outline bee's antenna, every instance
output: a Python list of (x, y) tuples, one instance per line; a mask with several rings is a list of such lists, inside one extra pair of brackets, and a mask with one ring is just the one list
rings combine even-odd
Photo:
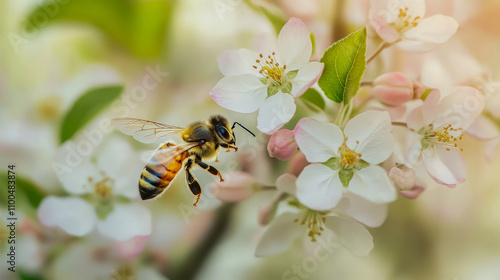
[(234, 130), (236, 124), (237, 124), (248, 132), (253, 136), (256, 137), (254, 133), (253, 133), (248, 129), (239, 123), (238, 122), (234, 122), (231, 129)]

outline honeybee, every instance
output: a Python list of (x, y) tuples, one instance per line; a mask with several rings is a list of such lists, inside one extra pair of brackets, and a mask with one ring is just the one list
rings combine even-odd
[(193, 122), (184, 128), (141, 119), (129, 118), (117, 118), (112, 120), (112, 124), (121, 132), (128, 135), (132, 135), (135, 139), (144, 143), (152, 143), (164, 137), (178, 134), (184, 143), (177, 145), (171, 142), (161, 145), (142, 171), (139, 181), (139, 189), (142, 200), (155, 198), (163, 194), (179, 172), (184, 166), (186, 177), (186, 181), (190, 191), (197, 198), (193, 205), (197, 206), (201, 196), (202, 189), (198, 181), (191, 173), (191, 169), (196, 165), (207, 171), (214, 176), (218, 176), (221, 182), (223, 181), (221, 174), (216, 168), (203, 161), (215, 158), (216, 162), (220, 148), (239, 150), (235, 145), (236, 139), (234, 133), (235, 125), (239, 125), (255, 137), (252, 132), (236, 121), (231, 127), (226, 118), (216, 114), (204, 122)]

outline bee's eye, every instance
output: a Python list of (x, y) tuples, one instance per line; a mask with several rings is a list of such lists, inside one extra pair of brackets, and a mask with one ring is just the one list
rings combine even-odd
[(230, 140), (230, 135), (227, 129), (223, 126), (220, 126), (220, 125), (216, 127), (216, 130), (219, 136), (224, 139), (226, 140)]

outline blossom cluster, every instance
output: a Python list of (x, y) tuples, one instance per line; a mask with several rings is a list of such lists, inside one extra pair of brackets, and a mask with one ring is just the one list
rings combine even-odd
[[(453, 18), (442, 15), (425, 16), (425, 1), (402, 1), (396, 13), (388, 13), (389, 1), (372, 1), (367, 30), (358, 31), (335, 43), (325, 53), (320, 61), (313, 61), (311, 36), (305, 24), (299, 18), (291, 18), (282, 28), (275, 45), (258, 47), (270, 51), (262, 52), (243, 49), (227, 51), (218, 57), (219, 69), (225, 77), (216, 84), (210, 95), (216, 103), (227, 109), (242, 113), (251, 113), (258, 110), (257, 129), (270, 136), (268, 146), (269, 156), (288, 162), (288, 172), (277, 178), (275, 198), (262, 204), (259, 213), (260, 224), (268, 226), (257, 245), (256, 256), (266, 256), (285, 251), (299, 237), (304, 235), (309, 242), (314, 242), (326, 234), (333, 236), (338, 243), (354, 254), (361, 256), (367, 255), (373, 247), (372, 237), (366, 227), (379, 227), (387, 217), (387, 205), (396, 200), (398, 196), (415, 199), (431, 184), (453, 187), (466, 181), (466, 165), (461, 155), (464, 149), (463, 139), (469, 135), (481, 141), (496, 141), (498, 130), (492, 139), (490, 127), (483, 124), (486, 93), (472, 86), (457, 83), (446, 89), (425, 84), (425, 80), (408, 78), (404, 73), (398, 71), (378, 73), (372, 81), (363, 76), (364, 67), (375, 73), (376, 57), (386, 49), (398, 48), (410, 52), (423, 52), (436, 49), (449, 40), (457, 30), (459, 24)], [(239, 189), (246, 194), (234, 200), (242, 200), (251, 194), (244, 189), (251, 185), (249, 179), (247, 183), (241, 182), (219, 186), (222, 191)], [(367, 57), (358, 50), (366, 51), (366, 32), (371, 32), (374, 41), (381, 44)], [(307, 90), (321, 95), (321, 103), (301, 97)], [(325, 97), (333, 101), (322, 107)], [(306, 110), (297, 117), (297, 110)], [(357, 51), (349, 55), (351, 48)]]

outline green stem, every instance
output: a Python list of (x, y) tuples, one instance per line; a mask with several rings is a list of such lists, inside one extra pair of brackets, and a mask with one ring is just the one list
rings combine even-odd
[(395, 43), (391, 43), (383, 42), (373, 54), (368, 58), (366, 62), (367, 64), (373, 60), (380, 52), (386, 48), (387, 48), (393, 44)]

